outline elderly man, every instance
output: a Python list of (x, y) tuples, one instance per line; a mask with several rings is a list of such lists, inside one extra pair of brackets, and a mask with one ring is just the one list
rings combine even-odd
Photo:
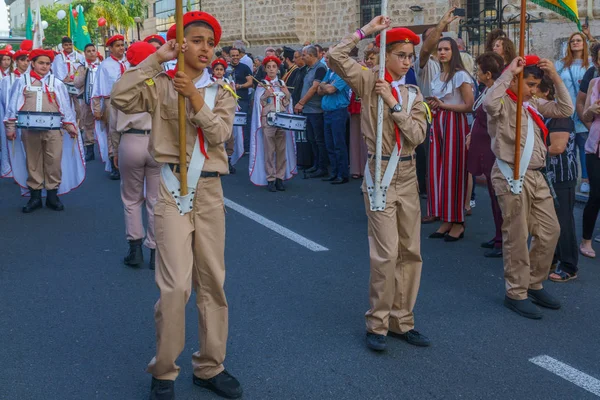
[(238, 50), (240, 55), (240, 63), (241, 63), (248, 66), (251, 72), (253, 69), (253, 63), (252, 59), (248, 56), (246, 52), (246, 48), (244, 42), (241, 40), (236, 40), (233, 44), (233, 48)]
[(294, 107), (295, 113), (303, 113), (307, 118), (307, 139), (311, 145), (314, 159), (314, 165), (306, 171), (309, 178), (317, 178), (326, 176), (328, 174), (327, 169), (328, 156), (325, 144), (323, 110), (321, 104), (322, 96), (317, 93), (319, 85), (325, 77), (327, 69), (319, 60), (317, 47), (312, 46), (306, 46), (303, 50), (303, 59), (307, 67), (300, 99)]

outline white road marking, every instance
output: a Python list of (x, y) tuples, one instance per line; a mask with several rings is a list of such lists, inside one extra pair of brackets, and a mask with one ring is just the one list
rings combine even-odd
[(224, 200), (226, 206), (234, 210), (252, 220), (295, 242), (315, 252), (322, 251), (328, 251), (329, 249), (314, 242), (280, 225), (246, 208), (226, 198)]
[(546, 355), (542, 355), (530, 359), (529, 361), (549, 371), (599, 397), (600, 397), (600, 380), (597, 379), (553, 358)]

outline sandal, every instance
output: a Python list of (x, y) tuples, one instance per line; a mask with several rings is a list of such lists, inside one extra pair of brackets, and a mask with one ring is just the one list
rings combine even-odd
[(557, 269), (557, 270), (549, 275), (549, 280), (560, 283), (569, 281), (577, 278), (578, 277), (577, 273), (572, 275), (566, 272), (559, 269)]
[(351, 175), (352, 179), (360, 179), (361, 177), (361, 175), (357, 174), (353, 174)]
[(579, 250), (582, 255), (586, 257), (594, 259), (596, 256), (596, 254), (594, 250), (593, 249), (589, 250), (584, 248), (580, 245)]

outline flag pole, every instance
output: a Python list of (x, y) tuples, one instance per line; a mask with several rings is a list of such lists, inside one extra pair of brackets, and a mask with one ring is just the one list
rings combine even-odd
[[(516, 181), (520, 179), (519, 168), (520, 170), (521, 144), (521, 128), (522, 114), (523, 96), (522, 89), (524, 74), (524, 72), (521, 72), (518, 77), (517, 106), (516, 123), (515, 146), (514, 166), (513, 179)], [(526, 20), (527, 16), (526, 11), (526, 0), (521, 0), (520, 20), (519, 43), (519, 57), (524, 58), (525, 54), (525, 36)]]
[[(383, 191), (381, 187), (382, 170), (381, 166), (382, 156), (382, 142), (383, 128), (384, 102), (382, 97), (378, 95), (377, 112), (376, 150), (375, 165), (375, 178), (373, 196), (371, 204), (371, 211), (382, 211), (384, 207)], [(385, 75), (386, 41), (386, 29), (383, 29), (380, 34), (379, 68), (379, 79), (384, 79)], [(387, 14), (387, 10), (388, 0), (382, 0), (381, 5), (381, 15), (385, 17)]]
[[(186, 129), (185, 106), (185, 99), (183, 95), (179, 93), (178, 98), (178, 115), (179, 137), (179, 154), (180, 176), (180, 195), (184, 196), (188, 194), (187, 179), (187, 150)], [(183, 20), (183, 7), (182, 0), (176, 0), (176, 39), (180, 49), (183, 44), (184, 33)], [(178, 71), (184, 72), (184, 56), (183, 52), (178, 53), (177, 67)]]

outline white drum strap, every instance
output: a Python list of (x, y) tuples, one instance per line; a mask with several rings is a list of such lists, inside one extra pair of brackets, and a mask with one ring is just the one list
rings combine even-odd
[[(198, 138), (196, 137), (194, 148), (188, 169), (187, 180), (188, 193), (185, 197), (180, 195), (180, 182), (174, 174), (168, 164), (164, 164), (161, 170), (161, 175), (166, 186), (176, 203), (181, 215), (186, 214), (192, 210), (197, 184), (201, 174), (205, 160), (205, 156), (201, 152)], [(214, 84), (205, 88), (204, 100), (206, 105), (212, 110), (215, 105), (216, 97), (219, 85)]]
[(29, 74), (26, 74), (25, 77), (26, 86), (26, 90), (32, 92), (36, 92), (36, 107), (35, 111), (37, 112), (41, 112), (42, 111), (43, 93), (43, 83), (42, 81), (42, 86), (36, 87), (32, 86), (31, 78)]
[[(386, 170), (382, 179), (380, 186), (382, 193), (383, 204), (378, 206), (373, 204), (373, 199), (375, 186), (373, 180), (369, 167), (369, 160), (366, 162), (364, 175), (368, 193), (371, 211), (383, 211), (386, 206), (386, 194), (398, 166), (400, 158), (400, 151), (398, 151), (394, 148), (387, 165)], [(413, 87), (408, 87), (408, 97), (407, 112), (410, 113), (417, 95), (417, 90)], [(400, 134), (400, 147), (403, 148), (403, 136)], [(400, 98), (400, 93), (398, 93)]]
[(496, 161), (501, 172), (506, 179), (510, 187), (512, 193), (517, 195), (522, 193), (522, 190), (524, 181), (524, 177), (526, 173), (532, 157), (535, 139), (535, 132), (532, 118), (527, 112), (528, 118), (527, 136), (525, 146), (520, 160), (519, 171), (519, 180), (513, 180), (514, 173), (513, 169), (508, 164), (502, 160), (497, 158)]

